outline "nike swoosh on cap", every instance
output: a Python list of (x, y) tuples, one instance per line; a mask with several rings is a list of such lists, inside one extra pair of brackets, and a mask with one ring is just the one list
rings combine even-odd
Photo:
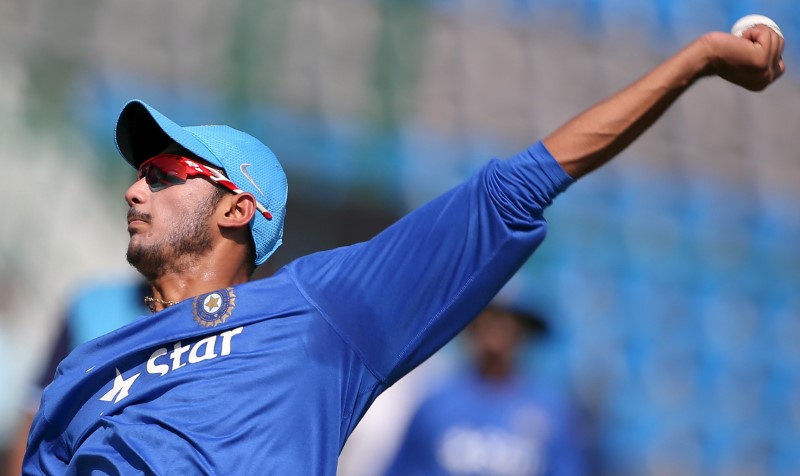
[(253, 165), (248, 163), (244, 163), (240, 165), (240, 170), (247, 180), (263, 195), (264, 195), (264, 193), (257, 184), (247, 171), (247, 168)]

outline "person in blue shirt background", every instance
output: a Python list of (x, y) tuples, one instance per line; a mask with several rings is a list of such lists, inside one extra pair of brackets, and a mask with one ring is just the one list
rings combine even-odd
[(587, 475), (587, 448), (576, 410), (553, 392), (536, 385), (524, 368), (520, 358), (527, 345), (544, 337), (548, 332), (548, 322), (537, 312), (497, 301), (489, 305), (462, 333), (462, 346), (467, 352), (465, 367), (434, 386), (432, 391), (422, 402), (413, 416), (386, 476), (441, 475), (490, 476)]
[(147, 299), (153, 314), (79, 346), (60, 364), (53, 381), (45, 390), (29, 436), (22, 473), (81, 475), (96, 472), (128, 474), (335, 474), (338, 456), (346, 440), (374, 399), (454, 337), (479, 313), (540, 245), (546, 234), (544, 211), (572, 182), (608, 162), (646, 130), (693, 82), (714, 75), (751, 90), (763, 90), (783, 73), (783, 39), (771, 29), (758, 25), (739, 38), (722, 32), (706, 33), (625, 89), (581, 113), (532, 146), (507, 160), (492, 160), (462, 184), (412, 212), (368, 241), (299, 258), (265, 279), (250, 281), (256, 267), (264, 263), (282, 242), (287, 192), (286, 177), (272, 151), (254, 137), (226, 126), (180, 126), (140, 99), (124, 106), (116, 125), (116, 145), (127, 162), (139, 171), (138, 180), (127, 189), (129, 245), (126, 258), (150, 283)]
[(149, 294), (149, 288), (146, 282), (140, 278), (107, 277), (80, 285), (70, 297), (60, 321), (62, 327), (56, 332), (48, 354), (38, 375), (32, 386), (17, 432), (8, 461), (7, 474), (11, 475), (20, 474), (29, 428), (37, 410), (42, 391), (52, 381), (59, 363), (74, 349), (81, 344), (112, 331), (148, 314), (149, 310), (142, 299)]

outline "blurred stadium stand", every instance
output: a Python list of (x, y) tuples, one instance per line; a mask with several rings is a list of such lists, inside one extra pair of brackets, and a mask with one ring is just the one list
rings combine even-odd
[(598, 99), (618, 89), (701, 32), (726, 29), (744, 13), (763, 13), (777, 20), (786, 35), (787, 78), (757, 96), (712, 80), (698, 85), (617, 162), (577, 184), (549, 210), (550, 236), (521, 273), (529, 296), (556, 310), (557, 340), (541, 351), (540, 375), (577, 395), (593, 421), (597, 475), (800, 475), (800, 162), (797, 157), (800, 92), (797, 73), (800, 4), (789, 0), (378, 0), (214, 1), (6, 0), (0, 4), (0, 154), (6, 179), (1, 194), (5, 224), (0, 230), (0, 335), (6, 356), (0, 368), (0, 444), (6, 441), (28, 377), (41, 361), (60, 302), (80, 279), (126, 267), (123, 190), (133, 176), (113, 151), (112, 126), (126, 99), (140, 96), (183, 123), (227, 123), (260, 136), (283, 159), (292, 187), (285, 245), (271, 268), (310, 251), (368, 238), (378, 227), (456, 183), (490, 157), (510, 155)]

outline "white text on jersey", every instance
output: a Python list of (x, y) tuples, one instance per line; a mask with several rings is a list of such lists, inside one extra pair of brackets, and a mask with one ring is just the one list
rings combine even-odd
[[(166, 375), (169, 371), (177, 369), (187, 364), (192, 364), (230, 354), (231, 350), (231, 341), (233, 337), (243, 331), (243, 327), (238, 327), (203, 339), (190, 346), (184, 345), (179, 341), (174, 344), (173, 349), (166, 358), (161, 358), (168, 354), (168, 348), (160, 348), (153, 352), (147, 362), (147, 372), (153, 374)], [(218, 336), (222, 340), (218, 354), (216, 345)], [(164, 363), (160, 363), (160, 361), (169, 362), (171, 359), (171, 365)], [(183, 356), (188, 353), (188, 357), (184, 361)]]
[[(244, 328), (240, 327), (201, 339), (192, 345), (183, 345), (180, 340), (174, 344), (171, 353), (165, 346), (154, 351), (147, 361), (146, 369), (148, 374), (163, 376), (188, 364), (193, 364), (231, 354), (231, 342), (234, 336), (242, 333)], [(112, 388), (99, 399), (99, 400), (117, 403), (129, 395), (131, 388), (141, 372), (125, 379), (117, 368), (115, 378)]]

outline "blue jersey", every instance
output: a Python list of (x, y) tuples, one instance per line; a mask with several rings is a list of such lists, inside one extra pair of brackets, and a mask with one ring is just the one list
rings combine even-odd
[(58, 364), (76, 347), (80, 344), (105, 334), (143, 316), (148, 310), (144, 303), (143, 299), (150, 289), (143, 280), (132, 281), (112, 279), (83, 286), (74, 296), (66, 310), (61, 327), (47, 360), (46, 365), (38, 381), (36, 403), (39, 402), (41, 390), (52, 381)]
[(583, 440), (572, 414), (559, 400), (543, 394), (519, 377), (501, 381), (490, 381), (470, 372), (450, 379), (424, 400), (414, 415), (397, 453), (385, 476), (499, 476), (503, 475), (528, 476), (577, 476), (586, 474)]
[(539, 245), (547, 232), (542, 210), (572, 182), (540, 142), (512, 159), (491, 161), (466, 182), (411, 213), (369, 241), (307, 256), (287, 265), (271, 277), (194, 297), (80, 346), (61, 363), (54, 380), (45, 391), (31, 430), (23, 473), (85, 475), (95, 471), (114, 474), (335, 474), (338, 455), (345, 441), (370, 404), (379, 394), (455, 336), (491, 299)]

